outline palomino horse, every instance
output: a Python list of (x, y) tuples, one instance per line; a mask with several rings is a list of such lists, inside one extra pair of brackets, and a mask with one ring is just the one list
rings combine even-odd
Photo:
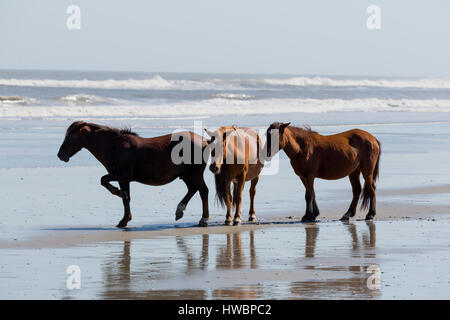
[[(109, 173), (101, 178), (101, 185), (108, 189), (112, 194), (122, 198), (124, 207), (124, 216), (116, 227), (125, 227), (132, 217), (130, 207), (130, 182), (134, 181), (149, 185), (159, 186), (167, 184), (178, 178), (184, 181), (188, 189), (187, 193), (177, 206), (176, 215), (176, 220), (180, 219), (190, 199), (199, 191), (203, 205), (203, 214), (199, 224), (206, 227), (209, 219), (208, 200), (208, 189), (202, 177), (207, 163), (202, 159), (198, 165), (193, 162), (176, 164), (171, 159), (172, 150), (179, 141), (172, 141), (172, 134), (150, 138), (143, 138), (127, 129), (121, 130), (82, 121), (78, 121), (71, 124), (67, 130), (65, 138), (58, 153), (59, 159), (66, 162), (74, 155), (83, 148), (89, 150), (103, 165)], [(192, 132), (182, 132), (177, 135), (191, 147), (192, 155), (199, 151), (202, 155), (208, 144), (206, 140)], [(120, 189), (112, 185), (111, 180), (119, 183)]]
[[(212, 158), (211, 162), (210, 169), (215, 175), (216, 194), (218, 202), (223, 206), (226, 205), (227, 209), (225, 224), (230, 225), (233, 223), (237, 225), (241, 223), (242, 192), (246, 181), (251, 181), (250, 192), (250, 200), (249, 221), (255, 221), (256, 217), (254, 207), (254, 201), (259, 175), (264, 165), (257, 155), (262, 146), (260, 138), (255, 130), (248, 128), (238, 128), (234, 126), (224, 126), (213, 132), (205, 128), (205, 130), (211, 138), (210, 143), (216, 142), (211, 147), (211, 154)], [(233, 206), (235, 206), (235, 212), (234, 221), (232, 221), (231, 211)], [(232, 198), (230, 187), (231, 182), (233, 182), (233, 196)]]
[[(351, 130), (334, 135), (324, 136), (307, 128), (299, 128), (288, 125), (291, 123), (281, 123), (277, 122), (271, 124), (267, 130), (267, 141), (265, 148), (268, 157), (272, 156), (273, 151), (271, 145), (272, 140), (279, 143), (279, 149), (285, 151), (295, 172), (301, 179), (306, 189), (305, 197), (306, 203), (306, 212), (301, 221), (313, 222), (319, 214), (319, 210), (315, 200), (314, 183), (315, 178), (334, 180), (349, 176), (353, 191), (353, 199), (348, 210), (340, 220), (347, 220), (355, 215), (360, 195), (362, 190), (362, 209), (366, 209), (370, 202), (369, 210), (365, 218), (367, 220), (372, 220), (376, 214), (376, 207), (375, 182), (378, 176), (381, 147), (380, 142), (368, 132), (357, 129)], [(364, 188), (362, 189), (359, 178), (361, 172), (365, 180)]]

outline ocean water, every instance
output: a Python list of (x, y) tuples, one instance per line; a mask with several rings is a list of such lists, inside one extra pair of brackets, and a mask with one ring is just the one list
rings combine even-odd
[(44, 119), (57, 120), (92, 117), (107, 119), (187, 119), (191, 117), (206, 117), (227, 115), (286, 114), (290, 113), (325, 114), (332, 112), (450, 112), (450, 79), (343, 77), (316, 76), (273, 75), (203, 74), (112, 72), (34, 71), (13, 71), (1, 70), (0, 75), (0, 120)]

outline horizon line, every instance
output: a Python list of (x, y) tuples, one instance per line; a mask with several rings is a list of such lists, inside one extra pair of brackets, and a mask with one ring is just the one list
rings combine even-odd
[(307, 77), (357, 77), (380, 78), (427, 78), (450, 79), (450, 76), (426, 75), (388, 75), (382, 74), (378, 75), (368, 74), (332, 74), (334, 73), (326, 74), (311, 74), (289, 73), (284, 73), (248, 72), (215, 72), (193, 71), (165, 71), (121, 70), (83, 69), (44, 69), (38, 68), (34, 69), (22, 68), (0, 68), (0, 72), (5, 71), (31, 71), (54, 72), (93, 72), (116, 73), (150, 73), (158, 75), (159, 74), (181, 74), (204, 75), (225, 75), (266, 76), (266, 75), (273, 76), (284, 76)]

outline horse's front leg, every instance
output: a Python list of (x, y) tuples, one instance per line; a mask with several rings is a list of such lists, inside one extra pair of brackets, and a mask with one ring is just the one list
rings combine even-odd
[(233, 199), (233, 203), (234, 202), (236, 207), (235, 210), (235, 214), (233, 224), (237, 225), (241, 224), (241, 214), (242, 198), (242, 194), (245, 182), (246, 175), (244, 172), (239, 178), (234, 191), (234, 195), (235, 199)]
[(252, 180), (251, 179), (251, 184), (249, 192), (250, 196), (250, 204), (249, 217), (249, 221), (252, 222), (256, 221), (256, 216), (254, 206), (254, 200), (256, 192), (256, 184), (258, 183), (259, 177), (258, 175), (257, 177)]
[(123, 195), (122, 199), (124, 207), (124, 215), (123, 217), (117, 226), (117, 227), (121, 228), (126, 227), (127, 223), (132, 219), (132, 216), (130, 208), (130, 182), (126, 181), (128, 182), (119, 182), (120, 188)]
[(114, 186), (109, 182), (114, 181), (124, 181), (125, 179), (116, 174), (107, 174), (101, 178), (101, 185), (108, 189), (112, 194), (124, 199), (125, 199), (129, 198), (129, 194), (126, 192), (122, 191), (118, 188)]

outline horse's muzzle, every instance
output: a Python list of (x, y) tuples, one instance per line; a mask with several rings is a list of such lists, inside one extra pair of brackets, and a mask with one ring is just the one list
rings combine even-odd
[(213, 164), (211, 164), (209, 168), (212, 173), (215, 174), (219, 174), (220, 172), (220, 168)]
[(60, 152), (57, 155), (60, 160), (65, 162), (69, 162), (70, 157), (67, 155)]

